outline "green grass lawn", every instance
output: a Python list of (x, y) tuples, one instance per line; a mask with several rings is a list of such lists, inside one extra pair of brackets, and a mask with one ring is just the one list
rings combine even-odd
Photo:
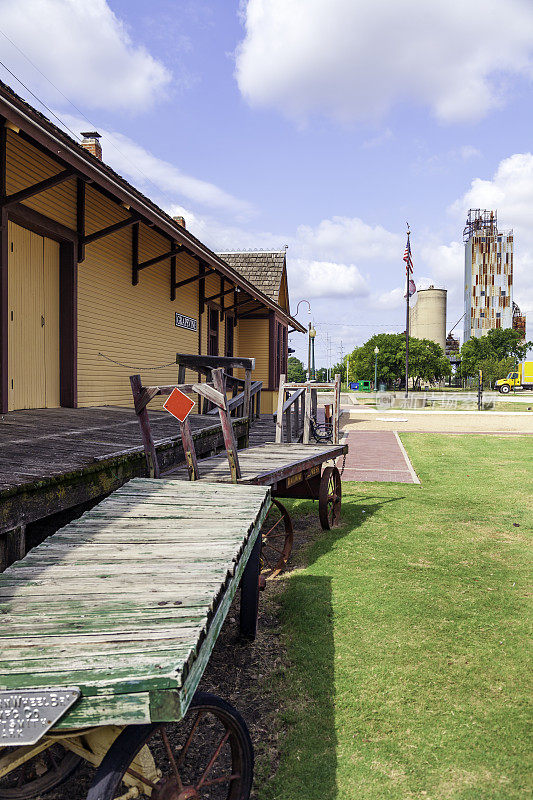
[[(259, 791), (260, 800), (362, 800), (467, 798), (473, 800), (532, 797), (527, 720), (531, 686), (528, 667), (529, 552), (526, 539), (533, 529), (532, 508), (533, 439), (405, 433), (401, 436), (423, 485), (344, 483), (343, 528), (319, 534), (303, 556), (305, 565), (284, 578), (280, 609), (291, 667), (276, 676), (273, 689), (280, 702), (282, 723), (286, 728), (279, 770), (274, 777), (264, 780)], [(310, 510), (310, 503), (293, 503), (294, 512)]]

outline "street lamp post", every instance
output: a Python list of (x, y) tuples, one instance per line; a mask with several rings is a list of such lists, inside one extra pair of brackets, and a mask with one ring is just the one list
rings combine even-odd
[[(310, 321), (309, 324), (308, 347), (308, 371), (307, 369), (308, 376), (308, 380), (312, 379), (311, 378), (311, 332), (312, 326)], [(300, 303), (307, 303), (308, 307), (308, 314), (311, 315), (311, 307), (309, 301), (305, 299), (303, 299), (298, 302), (296, 309), (295, 316), (297, 316)], [(314, 355), (314, 349), (313, 351), (313, 357)]]
[(309, 336), (311, 351), (310, 367), (309, 380), (315, 380), (315, 343), (316, 331), (310, 322), (309, 327)]
[(374, 391), (377, 392), (377, 361), (379, 352), (379, 348), (377, 346), (374, 348), (375, 360), (375, 374), (374, 387)]

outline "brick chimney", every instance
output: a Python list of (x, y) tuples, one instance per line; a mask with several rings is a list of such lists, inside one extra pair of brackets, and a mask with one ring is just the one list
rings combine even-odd
[(88, 132), (83, 132), (80, 134), (84, 137), (81, 143), (83, 147), (99, 159), (102, 160), (102, 148), (100, 142), (101, 135), (95, 131)]
[(186, 225), (185, 218), (182, 216), (174, 216), (173, 218), (176, 223), (182, 227), (186, 229)]

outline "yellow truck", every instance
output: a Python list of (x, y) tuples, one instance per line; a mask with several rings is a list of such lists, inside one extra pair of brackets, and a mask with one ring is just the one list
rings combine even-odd
[(517, 369), (509, 373), (506, 378), (495, 381), (495, 387), (501, 393), (509, 393), (511, 389), (533, 389), (533, 361), (524, 361), (518, 365)]

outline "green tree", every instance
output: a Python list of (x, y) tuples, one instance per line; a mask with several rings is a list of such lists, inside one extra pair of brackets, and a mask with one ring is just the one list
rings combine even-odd
[(472, 337), (461, 346), (461, 372), (464, 377), (472, 377), (477, 375), (479, 370), (483, 370), (484, 384), (491, 386), (496, 379), (504, 377), (513, 369), (517, 362), (524, 359), (533, 342), (526, 342), (521, 345), (519, 332), (510, 328), (505, 329), (490, 329), (486, 335), (481, 337)]
[(289, 382), (300, 383), (305, 382), (306, 376), (304, 366), (301, 360), (294, 356), (289, 356), (287, 364), (287, 379)]
[[(357, 348), (348, 356), (350, 363), (350, 380), (373, 380), (376, 356), (374, 352), (375, 348), (380, 349), (377, 358), (377, 371), (378, 385), (382, 383), (393, 385), (401, 380), (405, 374), (405, 336), (401, 334), (376, 334), (361, 346)], [(422, 379), (429, 382), (438, 381), (452, 373), (449, 362), (440, 346), (433, 342), (425, 339), (421, 340), (409, 337), (409, 375), (418, 385)]]
[(489, 330), (486, 337), (489, 341), (493, 352), (497, 360), (500, 360), (512, 357), (517, 361), (521, 361), (526, 358), (528, 350), (533, 346), (533, 342), (521, 342), (521, 333), (517, 330), (510, 328), (498, 328)]

